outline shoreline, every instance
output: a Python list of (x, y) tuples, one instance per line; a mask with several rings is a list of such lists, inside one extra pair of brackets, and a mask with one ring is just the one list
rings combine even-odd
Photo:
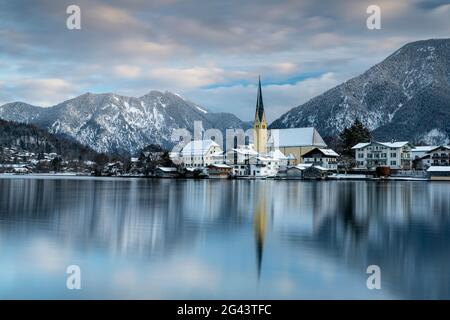
[(49, 178), (54, 178), (61, 179), (66, 178), (70, 179), (91, 180), (105, 180), (128, 179), (140, 179), (185, 180), (211, 180), (215, 181), (220, 180), (239, 180), (243, 181), (254, 180), (262, 181), (266, 180), (285, 181), (368, 181), (385, 182), (394, 181), (429, 182), (433, 181), (450, 182), (447, 180), (433, 180), (428, 178), (406, 177), (387, 177), (383, 178), (377, 177), (369, 177), (361, 175), (348, 175), (330, 176), (325, 179), (305, 179), (297, 178), (275, 177), (264, 177), (266, 178), (247, 176), (239, 177), (223, 178), (219, 179), (215, 178), (202, 178), (180, 177), (173, 178), (171, 177), (144, 176), (134, 175), (108, 176), (99, 176), (87, 175), (72, 173), (42, 173), (24, 174), (4, 173), (0, 173), (0, 179), (8, 178), (15, 179)]

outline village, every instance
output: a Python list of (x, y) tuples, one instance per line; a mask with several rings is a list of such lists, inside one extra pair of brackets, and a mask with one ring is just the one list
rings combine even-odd
[(243, 145), (237, 145), (235, 140), (234, 149), (223, 151), (219, 144), (212, 140), (195, 140), (188, 142), (179, 153), (172, 153), (171, 157), (174, 161), (181, 164), (181, 170), (173, 167), (158, 167), (157, 175), (161, 177), (197, 177), (220, 178), (253, 179), (362, 179), (436, 180), (450, 180), (450, 146), (420, 146), (416, 147), (407, 141), (399, 141), (381, 142), (375, 141), (358, 143), (352, 147), (353, 159), (346, 159), (335, 151), (329, 148), (315, 127), (279, 129), (268, 129), (264, 108), (261, 85), (259, 79), (255, 117), (253, 124), (253, 140)]
[(395, 141), (381, 142), (377, 141), (359, 142), (351, 147), (351, 157), (341, 155), (329, 147), (315, 127), (279, 129), (268, 129), (264, 108), (261, 84), (259, 79), (255, 116), (250, 136), (243, 144), (238, 144), (238, 139), (234, 139), (233, 147), (223, 151), (219, 140), (209, 139), (188, 141), (179, 152), (168, 152), (157, 146), (141, 152), (140, 156), (127, 158), (123, 157), (102, 163), (98, 163), (94, 161), (64, 160), (62, 156), (55, 153), (43, 153), (37, 154), (15, 148), (0, 148), (0, 174), (52, 174), (106, 176), (120, 176), (165, 178), (256, 179), (301, 179), (310, 180), (343, 179), (369, 180), (374, 179), (411, 180), (433, 180), (450, 181), (450, 146), (415, 146), (407, 141)]

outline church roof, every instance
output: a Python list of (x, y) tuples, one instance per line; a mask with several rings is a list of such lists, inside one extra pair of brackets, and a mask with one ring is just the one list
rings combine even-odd
[(276, 147), (296, 147), (307, 146), (326, 147), (326, 144), (318, 132), (314, 127), (307, 127), (305, 128), (274, 129), (270, 130), (270, 136), (268, 142), (271, 146)]
[(264, 107), (262, 94), (261, 83), (261, 81), (259, 77), (258, 90), (256, 107), (255, 120), (257, 120), (261, 122), (264, 116)]

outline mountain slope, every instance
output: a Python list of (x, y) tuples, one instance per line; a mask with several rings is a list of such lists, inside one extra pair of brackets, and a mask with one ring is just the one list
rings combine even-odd
[(315, 126), (323, 136), (337, 135), (343, 128), (351, 125), (356, 118), (360, 119), (373, 133), (375, 138), (380, 140), (399, 139), (405, 139), (415, 142), (424, 142), (434, 144), (449, 143), (450, 136), (450, 39), (434, 39), (409, 43), (395, 52), (383, 61), (362, 74), (314, 98), (302, 105), (292, 109), (271, 124), (271, 128), (281, 128)]
[(53, 107), (43, 108), (35, 107), (21, 103), (8, 104), (0, 107), (0, 118), (8, 120), (35, 124), (40, 127), (48, 129), (51, 133), (67, 135), (81, 143), (87, 145), (100, 152), (129, 153), (133, 154), (150, 144), (159, 144), (168, 148), (173, 145), (171, 138), (172, 130), (178, 128), (185, 128), (192, 131), (195, 121), (202, 121), (204, 129), (215, 128), (222, 130), (232, 127), (244, 127), (244, 123), (236, 117), (230, 114), (220, 114), (210, 113), (203, 108), (175, 94), (168, 92), (151, 91), (150, 93), (139, 98), (122, 96), (110, 93), (106, 94), (97, 94), (87, 93), (78, 97), (63, 102)]
[(13, 147), (35, 153), (56, 153), (69, 160), (77, 159), (86, 160), (94, 160), (99, 154), (90, 148), (73, 141), (59, 137), (33, 125), (2, 120), (0, 118), (0, 149), (4, 147), (12, 148)]

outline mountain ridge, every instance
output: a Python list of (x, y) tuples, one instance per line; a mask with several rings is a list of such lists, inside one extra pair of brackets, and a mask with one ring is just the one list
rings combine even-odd
[(232, 114), (226, 113), (211, 113), (205, 108), (168, 91), (164, 92), (153, 90), (140, 97), (132, 97), (120, 95), (113, 93), (103, 93), (97, 94), (88, 92), (76, 97), (47, 108), (40, 107), (18, 102), (11, 103), (0, 106), (0, 118), (7, 120), (25, 123), (30, 123), (46, 129), (51, 133), (66, 135), (83, 144), (91, 147), (98, 152), (127, 154), (134, 154), (146, 146), (152, 144), (159, 144), (169, 149), (174, 144), (170, 139), (173, 129), (182, 128), (192, 130), (194, 121), (202, 121), (204, 129), (215, 128), (224, 131), (228, 128), (246, 127), (245, 123)]
[[(375, 138), (381, 140), (402, 140), (406, 139), (416, 143), (445, 144), (450, 142), (450, 109), (450, 102), (447, 98), (450, 94), (450, 39), (430, 39), (408, 43), (394, 52), (385, 59), (359, 75), (290, 110), (271, 123), (270, 128), (283, 128), (309, 126), (315, 126), (323, 136), (335, 136), (345, 127), (349, 127), (357, 118), (372, 131)], [(432, 116), (437, 113), (444, 117), (440, 119)]]

